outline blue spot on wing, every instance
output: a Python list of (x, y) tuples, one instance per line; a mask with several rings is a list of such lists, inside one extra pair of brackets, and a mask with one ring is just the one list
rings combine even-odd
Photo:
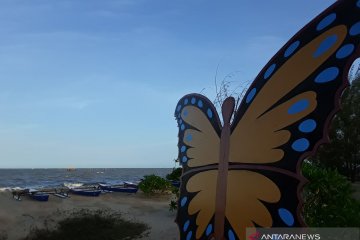
[(185, 99), (184, 101), (184, 105), (188, 104), (188, 99)]
[(203, 103), (202, 100), (199, 100), (198, 103), (198, 107), (202, 108), (203, 107)]
[(190, 224), (190, 222), (191, 221), (187, 220), (184, 225), (183, 227), (183, 231), (186, 232)]
[(180, 203), (180, 206), (183, 207), (186, 205), (187, 201), (187, 197), (183, 197)]
[(180, 150), (181, 150), (182, 153), (186, 151), (186, 146), (182, 146)]
[(270, 76), (274, 71), (276, 67), (276, 64), (272, 64), (266, 71), (264, 74), (264, 79), (268, 79)]
[(339, 60), (340, 59), (347, 57), (354, 51), (355, 47), (353, 44), (347, 44), (343, 46), (337, 51), (336, 56)]
[(315, 79), (315, 82), (318, 83), (324, 83), (335, 80), (336, 78), (339, 74), (339, 69), (336, 67), (331, 67), (324, 70), (320, 73), (318, 75)]
[(182, 158), (182, 162), (185, 163), (186, 163), (188, 159), (186, 158), (188, 157), (184, 156)]
[(338, 38), (337, 35), (331, 35), (321, 42), (319, 46), (315, 52), (314, 51), (313, 57), (316, 58), (320, 56), (326, 52), (336, 43)]
[(191, 99), (191, 104), (195, 104), (196, 100), (194, 97)]
[(257, 90), (255, 89), (257, 88), (253, 88), (249, 93), (246, 98), (246, 103), (247, 103), (251, 102), (255, 95)]
[(309, 104), (309, 101), (306, 99), (302, 99), (298, 101), (293, 104), (288, 110), (288, 114), (295, 114), (299, 113), (303, 111), (307, 108), (308, 108)]
[(188, 111), (186, 110), (183, 111), (183, 116), (186, 117), (188, 115)]
[(192, 236), (192, 231), (191, 231), (187, 234), (186, 239), (186, 240), (190, 240)]
[(185, 125), (183, 124), (182, 123), (180, 127), (182, 131), (185, 129)]
[(310, 145), (309, 141), (305, 138), (300, 138), (293, 142), (292, 146), (291, 146), (293, 150), (297, 151), (298, 152), (303, 152), (308, 149), (309, 145)]
[(300, 131), (305, 133), (309, 133), (315, 130), (317, 125), (316, 121), (312, 119), (308, 119), (304, 121), (299, 125), (299, 129)]
[(212, 232), (212, 224), (209, 224), (206, 230), (206, 236), (209, 236)]
[(177, 112), (179, 112), (180, 111), (182, 106), (180, 105), (178, 105), (177, 108)]
[(213, 114), (210, 108), (207, 110), (207, 114), (209, 118), (212, 118), (213, 116)]
[(297, 42), (292, 43), (286, 50), (284, 54), (284, 57), (288, 57), (292, 54), (293, 54), (295, 50), (299, 47), (300, 43), (300, 41), (295, 41)]
[(334, 13), (333, 13), (329, 15), (328, 16), (321, 20), (317, 26), (316, 30), (319, 31), (325, 28), (331, 24), (336, 18), (336, 14)]
[(294, 222), (294, 218), (291, 212), (288, 210), (284, 208), (280, 208), (278, 211), (278, 213), (280, 217), (287, 226), (293, 226)]
[(235, 235), (232, 230), (229, 230), (228, 233), (228, 239), (231, 240), (235, 240)]
[(192, 141), (193, 137), (192, 138), (192, 134), (188, 134), (186, 137), (186, 139), (188, 142)]
[(360, 22), (355, 23), (351, 28), (350, 27), (349, 33), (352, 37), (353, 36), (360, 34)]

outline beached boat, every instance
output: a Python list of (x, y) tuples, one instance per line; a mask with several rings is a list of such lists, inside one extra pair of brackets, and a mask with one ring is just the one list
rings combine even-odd
[(101, 190), (93, 189), (70, 189), (70, 193), (76, 194), (78, 195), (87, 196), (96, 197), (100, 195), (101, 194)]
[(131, 182), (127, 181), (124, 181), (124, 185), (128, 187), (133, 187), (138, 188), (138, 183)]
[(115, 185), (99, 184), (99, 189), (104, 190), (102, 191), (115, 192), (133, 193), (136, 193), (138, 190), (137, 185), (136, 187), (132, 186), (129, 186), (125, 184), (121, 185)]
[(49, 197), (49, 194), (44, 193), (40, 192), (36, 192), (34, 193), (30, 193), (29, 197), (30, 196), (33, 199), (38, 201), (42, 201), (43, 202), (48, 201)]
[(66, 198), (70, 198), (70, 196), (68, 194), (69, 190), (68, 188), (64, 189), (65, 188), (61, 188), (59, 189), (55, 189), (53, 193), (52, 194), (57, 197), (65, 199)]
[(28, 196), (33, 199), (39, 201), (48, 201), (49, 197), (49, 194), (45, 193), (35, 189), (17, 189), (12, 191), (13, 198), (19, 201), (20, 201), (23, 199), (20, 197), (24, 196)]

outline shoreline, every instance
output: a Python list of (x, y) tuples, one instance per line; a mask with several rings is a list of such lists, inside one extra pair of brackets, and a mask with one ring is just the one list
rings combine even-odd
[(0, 192), (0, 232), (6, 232), (8, 236), (8, 240), (18, 240), (26, 236), (32, 227), (44, 227), (44, 220), (56, 221), (67, 217), (59, 214), (63, 212), (84, 209), (92, 210), (105, 209), (122, 213), (125, 219), (146, 223), (150, 228), (148, 236), (140, 239), (158, 240), (159, 239), (174, 240), (178, 239), (179, 235), (177, 224), (175, 222), (176, 212), (169, 212), (169, 203), (172, 195), (165, 195), (149, 197), (140, 192), (136, 194), (112, 193), (101, 194), (99, 197), (89, 197), (73, 195), (69, 198), (63, 199), (50, 195), (49, 202), (39, 202), (25, 196), (21, 202), (13, 199), (11, 192)]

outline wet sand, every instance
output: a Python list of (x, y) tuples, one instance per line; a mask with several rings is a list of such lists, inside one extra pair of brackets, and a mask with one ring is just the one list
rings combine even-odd
[(140, 193), (130, 195), (121, 193), (107, 193), (97, 197), (88, 197), (73, 195), (69, 198), (63, 199), (50, 195), (49, 202), (39, 202), (23, 196), (21, 201), (14, 200), (10, 192), (0, 192), (0, 233), (5, 230), (9, 240), (17, 240), (27, 235), (31, 227), (44, 227), (44, 220), (51, 218), (51, 219), (58, 220), (65, 217), (58, 212), (71, 211), (77, 209), (87, 209), (91, 210), (102, 209), (108, 209), (121, 212), (125, 218), (146, 223), (151, 227), (149, 235), (141, 239), (157, 240), (161, 239), (172, 240), (178, 239), (178, 228), (174, 221), (176, 213), (169, 211), (170, 196), (148, 197)]

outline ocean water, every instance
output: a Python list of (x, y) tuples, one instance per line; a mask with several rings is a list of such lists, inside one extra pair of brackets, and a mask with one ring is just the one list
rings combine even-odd
[(93, 168), (89, 169), (84, 168), (80, 169), (77, 169), (73, 171), (69, 171), (66, 169), (0, 169), (0, 192), (14, 188), (48, 188), (68, 186), (76, 186), (89, 185), (99, 183), (118, 184), (124, 181), (138, 182), (146, 175), (155, 174), (164, 177), (173, 170), (170, 168)]

